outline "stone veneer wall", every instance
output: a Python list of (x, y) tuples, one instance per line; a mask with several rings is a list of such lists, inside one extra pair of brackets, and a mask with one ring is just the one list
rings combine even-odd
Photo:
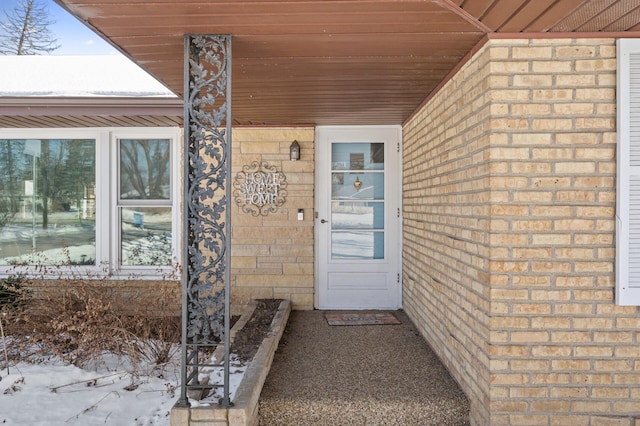
[(640, 314), (638, 308), (614, 305), (615, 160), (615, 117), (616, 62), (615, 39), (584, 39), (489, 40), (429, 102), (404, 126), (404, 305), (407, 312), (444, 361), (472, 401), (471, 422), (476, 425), (634, 425), (640, 413)]
[[(236, 306), (247, 304), (251, 298), (280, 298), (290, 300), (294, 309), (312, 309), (314, 304), (314, 240), (313, 236), (314, 180), (314, 147), (315, 129), (311, 127), (273, 128), (241, 128), (233, 128), (232, 141), (232, 170), (234, 175), (255, 161), (266, 162), (285, 174), (287, 182), (287, 195), (285, 204), (274, 213), (263, 216), (253, 216), (243, 212), (234, 203), (232, 211), (231, 303)], [(301, 161), (289, 161), (289, 147), (295, 139), (301, 145)], [(304, 221), (297, 221), (298, 209), (304, 209)]]

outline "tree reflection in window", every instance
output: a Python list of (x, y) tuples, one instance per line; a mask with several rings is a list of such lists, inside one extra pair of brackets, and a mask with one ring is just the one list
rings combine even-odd
[(171, 144), (169, 139), (121, 139), (119, 143), (120, 163), (119, 179), (120, 197), (119, 215), (120, 221), (120, 236), (119, 261), (121, 266), (162, 266), (171, 264), (172, 209), (171, 200)]
[(95, 141), (91, 139), (0, 139), (0, 239), (2, 247), (0, 254), (0, 264), (51, 264), (95, 264)]
[(168, 139), (139, 139), (131, 140), (120, 140), (120, 199), (161, 199), (166, 200), (170, 198), (170, 144)]

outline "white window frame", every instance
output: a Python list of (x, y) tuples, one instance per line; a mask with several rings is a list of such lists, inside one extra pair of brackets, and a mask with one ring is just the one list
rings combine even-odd
[[(181, 181), (180, 164), (182, 131), (177, 127), (155, 127), (153, 128), (70, 128), (36, 129), (29, 128), (15, 129), (0, 129), (0, 139), (95, 139), (96, 242), (96, 265), (52, 265), (50, 273), (43, 273), (30, 265), (21, 266), (7, 265), (0, 265), (0, 278), (18, 274), (45, 279), (83, 276), (96, 279), (155, 279), (171, 276), (179, 270), (181, 234), (180, 207)], [(120, 266), (120, 236), (118, 175), (119, 171), (118, 139), (170, 139), (171, 148), (170, 159), (171, 169), (170, 176), (171, 186), (170, 203), (172, 210), (172, 265), (162, 266)]]
[[(111, 227), (116, 233), (112, 247), (111, 257), (118, 270), (129, 271), (135, 271), (144, 275), (152, 275), (158, 270), (159, 266), (121, 266), (121, 231), (120, 208), (128, 204), (137, 204), (133, 201), (120, 201), (120, 191), (119, 186), (120, 162), (119, 141), (125, 139), (135, 140), (142, 139), (171, 139), (170, 161), (171, 167), (170, 179), (171, 191), (169, 203), (172, 209), (172, 235), (178, 235), (180, 222), (178, 211), (179, 205), (176, 201), (180, 198), (179, 167), (175, 160), (178, 149), (176, 136), (172, 137), (165, 131), (153, 129), (138, 128), (124, 130), (118, 129), (111, 132), (112, 166), (112, 194), (110, 199), (114, 201), (111, 210)], [(176, 249), (176, 241), (172, 241), (172, 264), (176, 266), (179, 262)], [(151, 202), (147, 207), (167, 207), (167, 202), (155, 203)]]
[[(617, 191), (616, 217), (616, 305), (640, 306), (640, 226), (632, 224), (640, 219), (640, 199), (634, 202), (640, 195), (640, 107), (638, 103), (640, 99), (640, 39), (619, 39), (617, 43), (618, 61), (617, 88)], [(632, 85), (632, 77), (637, 82)]]

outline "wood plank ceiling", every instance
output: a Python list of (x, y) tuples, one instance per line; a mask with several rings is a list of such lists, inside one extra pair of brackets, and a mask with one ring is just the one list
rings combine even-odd
[(548, 32), (610, 33), (640, 31), (640, 2), (635, 0), (252, 0), (55, 0), (179, 95), (183, 92), (183, 34), (231, 34), (233, 38), (232, 92), (234, 123), (242, 125), (354, 124), (401, 124), (456, 66), (486, 35), (496, 33), (529, 33), (533, 36)]

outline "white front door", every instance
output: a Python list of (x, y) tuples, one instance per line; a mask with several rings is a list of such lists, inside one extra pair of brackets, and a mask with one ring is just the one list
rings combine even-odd
[(402, 303), (400, 278), (401, 252), (401, 169), (400, 156), (401, 128), (397, 126), (369, 126), (337, 127), (317, 127), (316, 132), (317, 165), (316, 170), (316, 247), (317, 275), (316, 307), (320, 309), (399, 309)]

